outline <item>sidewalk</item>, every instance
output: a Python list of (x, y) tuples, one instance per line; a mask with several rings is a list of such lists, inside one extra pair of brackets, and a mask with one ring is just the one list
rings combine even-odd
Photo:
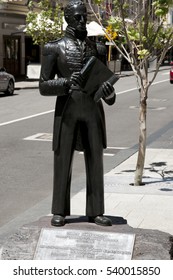
[[(133, 186), (129, 184), (134, 182), (134, 171), (136, 164), (137, 153), (133, 155), (118, 166), (105, 175), (105, 213), (106, 215), (122, 217), (127, 220), (128, 225), (135, 228), (154, 229), (173, 234), (173, 150), (165, 149), (147, 149), (146, 155), (145, 168), (143, 179), (144, 186)], [(85, 189), (77, 194), (72, 199), (72, 214), (75, 215), (80, 214), (85, 216)]]
[(39, 84), (39, 81), (37, 80), (24, 80), (18, 81), (18, 79), (15, 83), (15, 90), (24, 89), (33, 89), (38, 88)]

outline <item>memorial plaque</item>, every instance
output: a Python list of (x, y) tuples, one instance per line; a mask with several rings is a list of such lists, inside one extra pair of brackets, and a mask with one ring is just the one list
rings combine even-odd
[(84, 260), (82, 259), (91, 260), (103, 260), (130, 260), (132, 256), (133, 249), (135, 237), (135, 234), (116, 233), (82, 230), (76, 230), (46, 229), (46, 228), (41, 230), (41, 231), (34, 258), (38, 260)]

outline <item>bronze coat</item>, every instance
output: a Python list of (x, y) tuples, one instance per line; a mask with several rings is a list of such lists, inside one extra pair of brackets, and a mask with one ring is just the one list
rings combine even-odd
[[(55, 41), (47, 43), (44, 47), (43, 51), (41, 72), (39, 85), (40, 93), (45, 96), (57, 96), (55, 111), (54, 125), (53, 140), (53, 150), (58, 152), (59, 146), (59, 139), (61, 131), (61, 124), (63, 120), (63, 116), (65, 112), (66, 106), (68, 106), (69, 93), (65, 85), (65, 79), (70, 77), (72, 73), (80, 71), (87, 61), (91, 56), (95, 56), (101, 59), (103, 58), (105, 60), (104, 48), (100, 46), (98, 48), (95, 43), (86, 38), (85, 43), (85, 47), (86, 48), (82, 49), (78, 41), (71, 30), (67, 28), (66, 33), (64, 37)], [(102, 137), (103, 148), (106, 148), (106, 136), (105, 119), (103, 107), (101, 100), (97, 103), (98, 111), (98, 121), (101, 125)], [(77, 139), (75, 149), (80, 151), (83, 150), (83, 144), (81, 140), (80, 133), (80, 126), (77, 133)], [(115, 96), (112, 99), (108, 101), (104, 98), (105, 102), (111, 105), (115, 102)]]

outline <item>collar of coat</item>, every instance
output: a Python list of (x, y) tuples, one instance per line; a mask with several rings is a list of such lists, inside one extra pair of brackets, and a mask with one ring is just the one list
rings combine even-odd
[[(69, 26), (67, 26), (65, 34), (66, 36), (73, 39), (73, 40), (77, 40), (76, 36), (75, 35), (75, 29)], [(85, 40), (87, 37), (86, 35), (86, 37)]]

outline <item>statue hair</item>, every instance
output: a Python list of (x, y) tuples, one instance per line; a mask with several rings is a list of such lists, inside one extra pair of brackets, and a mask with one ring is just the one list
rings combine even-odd
[(83, 1), (81, 0), (70, 0), (64, 9), (64, 14), (65, 18), (68, 18), (72, 13), (72, 12), (74, 5), (80, 5), (86, 7)]

